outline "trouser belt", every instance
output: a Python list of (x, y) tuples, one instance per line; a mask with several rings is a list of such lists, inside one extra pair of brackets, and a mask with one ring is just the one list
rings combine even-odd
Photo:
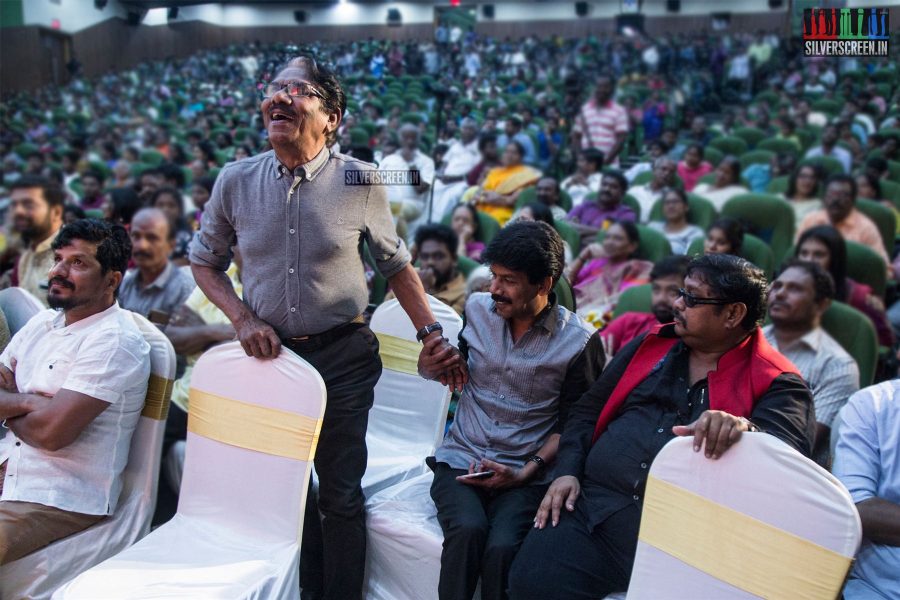
[(320, 333), (304, 336), (282, 339), (282, 344), (297, 353), (306, 353), (318, 350), (340, 339), (349, 335), (365, 325), (365, 320), (363, 315), (359, 315), (351, 321), (337, 326), (333, 328)]

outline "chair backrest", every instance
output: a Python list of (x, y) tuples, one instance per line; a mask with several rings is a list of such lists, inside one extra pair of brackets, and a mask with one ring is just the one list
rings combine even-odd
[(625, 194), (622, 199), (622, 204), (629, 207), (634, 211), (635, 215), (635, 222), (641, 222), (641, 208), (640, 204), (636, 198), (629, 194)]
[[(743, 237), (742, 247), (739, 256), (751, 262), (765, 272), (767, 278), (771, 278), (774, 271), (775, 265), (774, 255), (768, 245), (760, 239), (754, 235), (745, 233)], [(687, 255), (692, 256), (699, 255), (705, 252), (703, 248), (705, 240), (704, 238), (697, 238), (691, 242), (688, 248)]]
[(709, 146), (704, 149), (704, 159), (708, 162), (713, 166), (717, 166), (722, 160), (725, 156), (725, 153), (718, 149), (711, 146)]
[(36, 314), (47, 308), (34, 296), (24, 288), (16, 287), (0, 290), (0, 308), (3, 312), (10, 330), (10, 334), (14, 335)]
[(723, 136), (712, 139), (707, 146), (715, 148), (727, 155), (731, 155), (736, 157), (741, 155), (748, 150), (748, 146), (747, 142), (739, 137), (731, 136)]
[(554, 288), (557, 298), (557, 303), (572, 312), (576, 312), (577, 305), (573, 289), (570, 282), (563, 276), (561, 276)]
[(763, 140), (756, 145), (756, 150), (768, 150), (778, 154), (789, 154), (798, 157), (800, 153), (800, 147), (792, 141), (788, 139), (778, 138), (771, 138)]
[(748, 193), (735, 196), (727, 201), (721, 210), (722, 215), (744, 220), (755, 226), (757, 230), (756, 235), (769, 243), (774, 256), (782, 256), (787, 249), (793, 242), (795, 214), (790, 204), (782, 198), (773, 195)]
[(773, 178), (766, 187), (766, 192), (770, 194), (785, 194), (789, 183), (789, 176), (786, 175)]
[(764, 131), (755, 127), (740, 127), (733, 130), (733, 135), (745, 141), (749, 148), (754, 148), (762, 141), (770, 136)]
[(860, 379), (860, 388), (873, 384), (878, 358), (878, 345), (877, 336), (874, 326), (868, 316), (851, 306), (834, 300), (821, 318), (821, 325), (854, 359), (859, 367)]
[[(687, 196), (689, 205), (688, 222), (697, 225), (705, 231), (717, 217), (718, 213), (714, 204), (702, 196), (688, 192)], [(663, 204), (663, 199), (661, 198), (656, 201), (651, 209), (649, 221), (663, 221), (664, 217), (662, 208)]]
[(820, 166), (826, 173), (827, 177), (844, 173), (844, 167), (840, 160), (831, 156), (816, 156), (801, 160), (798, 166), (801, 166), (811, 164)]
[(627, 312), (642, 312), (647, 313), (651, 312), (652, 302), (651, 291), (652, 293), (652, 284), (641, 284), (643, 285), (631, 286), (622, 292), (614, 309), (613, 314), (614, 318), (619, 316)]
[(156, 502), (157, 486), (165, 426), (172, 386), (176, 371), (176, 355), (171, 343), (161, 331), (140, 314), (132, 313), (135, 322), (150, 346), (151, 374), (143, 412), (131, 439), (128, 461), (123, 474), (123, 484), (116, 510), (112, 515), (87, 529), (57, 541), (29, 555), (0, 568), (0, 598), (46, 598), (56, 589), (85, 571), (132, 545), (149, 533)]
[[(449, 388), (435, 381), (425, 381), (417, 374), (417, 361), (421, 345), (416, 339), (416, 328), (397, 300), (390, 300), (378, 307), (372, 317), (370, 327), (379, 339), (383, 371), (375, 389), (375, 399), (369, 414), (367, 437), (387, 440), (395, 445), (418, 449), (403, 452), (409, 454), (418, 453), (423, 459), (433, 453), (443, 437), (451, 393)], [(444, 329), (443, 334), (453, 345), (457, 345), (463, 319), (452, 309), (432, 296), (427, 296), (431, 310)]]
[(883, 244), (888, 256), (893, 256), (894, 240), (897, 227), (897, 221), (894, 212), (889, 208), (874, 200), (859, 198), (856, 201), (856, 208), (862, 213), (872, 220), (878, 229), (882, 239)]
[[(536, 188), (535, 186), (528, 186), (522, 190), (516, 200), (515, 207), (517, 210), (529, 203), (537, 201)], [(573, 204), (572, 198), (568, 192), (560, 188), (559, 193), (559, 206), (567, 212), (571, 211)]]
[(573, 254), (577, 254), (579, 252), (581, 244), (581, 236), (575, 228), (567, 222), (557, 219), (553, 221), (555, 228), (565, 242), (567, 242)]
[(762, 149), (757, 149), (746, 152), (739, 157), (741, 168), (742, 170), (753, 164), (770, 164), (771, 160), (775, 155), (773, 151)]
[(875, 294), (883, 299), (885, 294), (887, 285), (887, 277), (884, 262), (880, 255), (866, 245), (847, 240), (846, 244), (847, 252), (847, 276), (857, 281), (870, 286)]
[(693, 438), (677, 438), (669, 442), (654, 459), (645, 492), (638, 545), (628, 592), (629, 600), (671, 598), (673, 590), (689, 590), (690, 598), (837, 598), (861, 541), (861, 527), (856, 508), (846, 489), (835, 477), (773, 436), (764, 433), (746, 434), (718, 460), (711, 460), (692, 449)]
[(180, 515), (231, 531), (263, 543), (299, 543), (311, 467), (325, 406), (326, 389), (321, 376), (311, 365), (285, 347), (276, 359), (260, 360), (247, 356), (237, 341), (213, 347), (204, 353), (194, 366), (190, 391), (190, 408), (184, 470), (178, 509)]

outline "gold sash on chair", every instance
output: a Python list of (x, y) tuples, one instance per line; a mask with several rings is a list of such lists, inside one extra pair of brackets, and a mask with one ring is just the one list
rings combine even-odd
[(168, 379), (154, 374), (150, 374), (145, 401), (141, 416), (151, 418), (157, 420), (165, 420), (168, 414), (169, 404), (174, 383), (172, 379)]
[(420, 343), (384, 333), (375, 332), (379, 343), (379, 352), (384, 368), (394, 371), (414, 375), (418, 374), (417, 365), (421, 347)]

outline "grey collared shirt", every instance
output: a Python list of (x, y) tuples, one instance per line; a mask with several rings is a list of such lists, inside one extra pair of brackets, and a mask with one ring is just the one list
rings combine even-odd
[(374, 166), (339, 153), (332, 153), (326, 146), (312, 161), (289, 172), (277, 159), (273, 151), (225, 165), (218, 177), (210, 199), (204, 210), (201, 227), (191, 244), (190, 261), (195, 264), (226, 270), (231, 260), (231, 247), (236, 244), (243, 259), (244, 299), (254, 314), (271, 325), (282, 338), (316, 334), (350, 321), (364, 310), (369, 302), (362, 255), (362, 243), (366, 240), (381, 273), (389, 278), (404, 268), (410, 259), (407, 249), (396, 233), (384, 187), (367, 185), (345, 185), (345, 173), (349, 171), (376, 171)]
[(151, 283), (142, 287), (140, 281), (140, 274), (138, 269), (134, 269), (128, 272), (123, 279), (119, 289), (118, 301), (121, 307), (147, 317), (152, 310), (158, 310), (171, 315), (189, 296), (196, 286), (192, 276), (169, 261), (162, 273)]
[[(594, 327), (554, 302), (519, 340), (513, 342), (508, 322), (495, 312), (495, 304), (488, 293), (477, 293), (470, 296), (465, 307), (466, 325), (460, 336), (460, 346), (468, 355), (469, 380), (463, 390), (453, 423), (434, 458), (455, 468), (467, 469), (471, 463), (486, 458), (518, 469), (544, 445), (551, 434), (559, 432), (569, 404), (574, 403), (590, 386), (603, 368), (603, 351)], [(550, 480), (550, 472), (546, 472), (532, 483), (543, 483)]]

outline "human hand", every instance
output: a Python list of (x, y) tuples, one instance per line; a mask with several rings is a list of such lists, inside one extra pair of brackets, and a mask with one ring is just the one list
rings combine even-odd
[(743, 432), (749, 430), (748, 422), (723, 411), (709, 410), (703, 412), (695, 422), (685, 426), (674, 426), (672, 430), (676, 436), (694, 436), (694, 452), (699, 452), (705, 439), (705, 454), (707, 458), (718, 459), (734, 444), (739, 441)]
[(584, 250), (582, 250), (578, 257), (584, 261), (588, 261), (598, 257), (601, 257), (605, 255), (605, 251), (601, 243), (597, 242), (592, 242), (586, 246)]
[(440, 332), (435, 332), (426, 337), (418, 361), (418, 373), (424, 378), (430, 380), (438, 380), (444, 385), (449, 385), (452, 389), (461, 391), (467, 380), (467, 369), (459, 351), (440, 335)]
[(429, 267), (425, 267), (423, 268), (417, 269), (417, 272), (422, 284), (425, 289), (426, 293), (430, 293), (435, 288), (436, 276), (433, 269)]
[(249, 356), (260, 359), (272, 359), (279, 355), (281, 347), (281, 341), (272, 327), (267, 323), (256, 317), (251, 315), (234, 324), (237, 338), (245, 352)]
[(463, 241), (468, 242), (473, 238), (474, 233), (474, 229), (471, 225), (467, 224), (462, 227), (462, 229), (460, 233), (460, 237)]
[(474, 462), (470, 464), (469, 471), (470, 474), (484, 471), (494, 471), (493, 476), (482, 478), (466, 478), (462, 476), (455, 478), (461, 483), (475, 487), (497, 490), (507, 489), (520, 486), (525, 484), (527, 480), (524, 472), (524, 468), (513, 468), (487, 459), (483, 459), (477, 469)]
[(8, 368), (4, 365), (0, 365), (0, 388), (11, 393), (18, 393), (18, 389), (16, 384), (14, 371), (16, 363), (15, 359), (11, 359), (11, 364), (12, 370)]
[(550, 520), (553, 527), (557, 526), (561, 507), (565, 504), (566, 509), (571, 513), (575, 508), (575, 502), (580, 493), (580, 484), (577, 477), (571, 476), (561, 476), (553, 481), (540, 505), (534, 521), (534, 528), (543, 529)]

